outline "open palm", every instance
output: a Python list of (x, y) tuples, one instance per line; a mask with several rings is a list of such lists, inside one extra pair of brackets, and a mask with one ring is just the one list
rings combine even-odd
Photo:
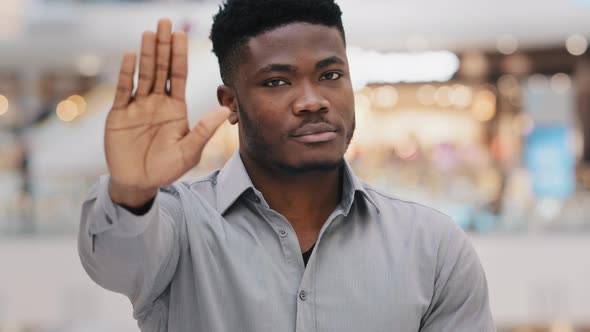
[(150, 190), (172, 183), (199, 162), (203, 148), (215, 131), (227, 118), (229, 110), (222, 108), (208, 113), (197, 123), (193, 129), (189, 129), (185, 91), (187, 75), (187, 36), (182, 32), (172, 33), (170, 20), (159, 20), (157, 34), (150, 32), (143, 33), (140, 60), (139, 78), (135, 94), (133, 79), (135, 73), (136, 53), (127, 53), (123, 58), (114, 104), (108, 115), (105, 130), (105, 152), (111, 178), (117, 185), (138, 190)]

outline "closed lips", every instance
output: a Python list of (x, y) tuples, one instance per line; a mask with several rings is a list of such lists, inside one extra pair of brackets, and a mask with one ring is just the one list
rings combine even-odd
[(291, 136), (297, 137), (302, 136), (310, 135), (327, 132), (335, 132), (336, 128), (333, 126), (327, 123), (323, 122), (319, 123), (313, 123), (304, 125), (304, 126), (299, 128), (293, 132)]

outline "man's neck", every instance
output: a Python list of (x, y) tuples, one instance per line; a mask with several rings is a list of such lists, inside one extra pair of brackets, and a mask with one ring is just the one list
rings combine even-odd
[(342, 167), (331, 170), (313, 171), (298, 173), (293, 173), (278, 169), (272, 170), (261, 167), (254, 161), (243, 157), (243, 163), (256, 189), (260, 191), (271, 208), (287, 218), (296, 231), (308, 232), (315, 231), (319, 232), (324, 222), (340, 202), (342, 189)]

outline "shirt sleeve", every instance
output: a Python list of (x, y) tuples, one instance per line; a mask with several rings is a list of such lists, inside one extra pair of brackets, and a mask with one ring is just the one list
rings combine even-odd
[(81, 220), (78, 239), (78, 249), (82, 265), (90, 277), (99, 285), (109, 290), (126, 295), (131, 300), (135, 312), (141, 311), (143, 307), (150, 304), (166, 289), (172, 278), (178, 262), (180, 250), (178, 224), (183, 218), (180, 201), (173, 195), (160, 189), (155, 198), (153, 205), (145, 215), (137, 216), (113, 203), (108, 192), (109, 175), (99, 177), (98, 181), (91, 189), (82, 207)]
[(430, 305), (422, 319), (419, 332), (489, 332), (496, 331), (489, 306), (488, 288), (484, 270), (474, 249), (465, 233), (448, 217), (445, 224), (448, 228), (440, 243), (437, 255), (436, 277), (434, 283), (434, 294)]

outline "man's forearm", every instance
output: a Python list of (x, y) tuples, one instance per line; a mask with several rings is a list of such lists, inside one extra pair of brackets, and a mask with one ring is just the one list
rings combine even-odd
[(83, 204), (78, 244), (78, 248), (82, 264), (89, 275), (96, 283), (109, 290), (127, 295), (135, 305), (148, 300), (152, 293), (158, 291), (158, 285), (166, 285), (172, 276), (179, 254), (178, 231), (175, 220), (171, 217), (171, 209), (177, 208), (171, 195), (164, 194), (164, 209), (160, 204), (160, 195), (152, 197), (153, 202), (147, 212), (140, 216), (131, 214), (114, 203), (109, 196), (109, 176), (103, 176)]

